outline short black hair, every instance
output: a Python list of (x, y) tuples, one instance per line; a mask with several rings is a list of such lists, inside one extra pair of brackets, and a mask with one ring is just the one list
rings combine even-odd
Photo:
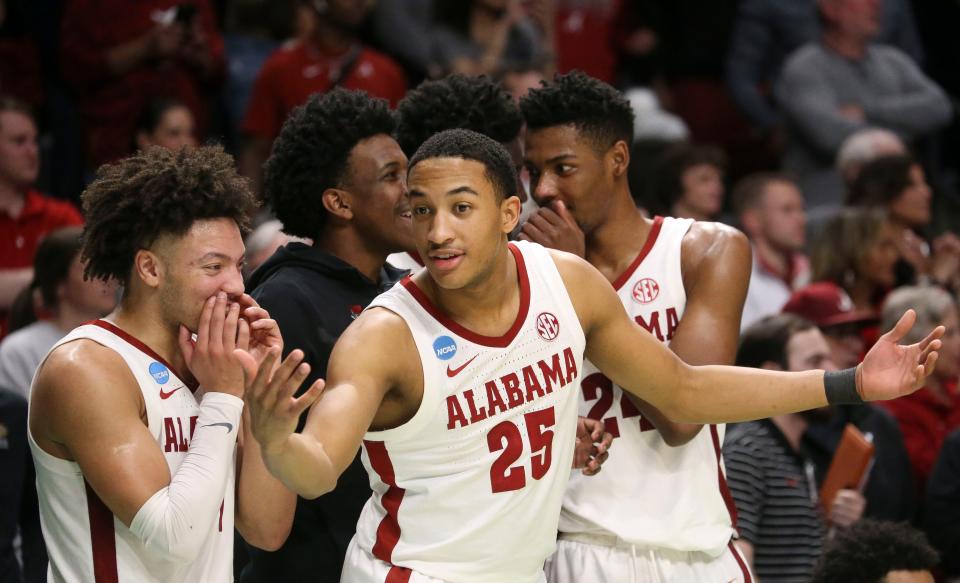
[(859, 172), (850, 189), (846, 203), (849, 206), (858, 206), (869, 207), (874, 206), (885, 207), (900, 196), (911, 184), (910, 170), (918, 163), (909, 155), (890, 155), (877, 158), (865, 164)]
[(790, 340), (795, 334), (815, 328), (814, 324), (799, 316), (792, 314), (785, 313), (768, 316), (749, 326), (742, 334), (735, 361), (736, 366), (759, 368), (766, 362), (776, 363), (783, 370), (789, 370), (787, 346)]
[(923, 533), (904, 523), (862, 519), (847, 529), (841, 529), (836, 536), (826, 547), (818, 562), (810, 583), (881, 583), (891, 571), (930, 571), (940, 562), (937, 552), (931, 547)]
[(381, 134), (392, 135), (395, 129), (395, 121), (386, 100), (370, 97), (364, 92), (337, 88), (327, 93), (315, 95), (291, 113), (274, 142), (271, 157), (266, 161), (264, 186), (266, 197), (278, 219), (283, 223), (284, 231), (293, 236), (311, 238), (316, 237), (328, 219), (322, 200), (322, 192), (340, 186), (349, 168), (349, 157), (352, 150), (360, 141)]
[(436, 158), (458, 158), (480, 162), (485, 166), (487, 179), (492, 183), (498, 200), (517, 195), (519, 186), (516, 173), (509, 154), (503, 145), (488, 137), (474, 131), (461, 129), (443, 130), (423, 143), (410, 160), (408, 173), (421, 161)]
[(596, 149), (604, 151), (620, 140), (632, 147), (634, 128), (634, 113), (629, 102), (617, 89), (577, 70), (564, 75), (556, 75), (552, 83), (542, 82), (542, 87), (530, 91), (520, 102), (520, 108), (529, 130), (536, 130), (555, 126), (572, 125), (582, 134), (592, 141)]
[(100, 168), (95, 179), (82, 194), (85, 223), (82, 257), (85, 262), (85, 276), (89, 278), (113, 279), (127, 284), (136, 252), (150, 246), (162, 235), (184, 235), (197, 220), (227, 218), (234, 220), (242, 232), (246, 231), (249, 218), (257, 206), (247, 180), (238, 175), (233, 158), (217, 145), (172, 152), (160, 147), (153, 147), (112, 164), (106, 164)]
[(503, 145), (519, 137), (523, 121), (519, 108), (508, 93), (499, 85), (486, 76), (472, 77), (455, 74), (439, 80), (425, 81), (403, 98), (397, 106), (397, 139), (403, 151), (410, 157), (430, 137), (440, 131), (459, 128), (472, 130), (489, 137)]

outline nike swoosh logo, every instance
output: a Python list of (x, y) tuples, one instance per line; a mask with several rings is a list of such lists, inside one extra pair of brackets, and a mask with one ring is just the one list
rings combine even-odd
[(446, 373), (449, 378), (453, 378), (457, 375), (473, 361), (478, 355), (478, 353), (465, 362), (460, 366), (452, 370), (448, 364)]
[(232, 432), (233, 426), (231, 423), (227, 422), (219, 422), (215, 423), (207, 424), (201, 427), (208, 427), (221, 426), (226, 428), (228, 433)]
[(174, 389), (172, 391), (166, 392), (162, 389), (160, 389), (160, 397), (163, 401), (167, 399), (177, 391), (184, 387), (181, 386)]

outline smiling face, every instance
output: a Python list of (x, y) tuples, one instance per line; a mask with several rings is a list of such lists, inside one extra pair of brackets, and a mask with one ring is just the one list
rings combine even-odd
[(519, 215), (520, 200), (515, 196), (505, 197), (498, 192), (488, 176), (486, 166), (479, 161), (448, 157), (426, 159), (416, 164), (410, 171), (408, 180), (410, 205), (413, 213), (413, 234), (416, 247), (434, 281), (442, 289), (460, 289), (472, 287), (488, 278), (498, 257), (506, 251), (507, 235), (515, 226)]

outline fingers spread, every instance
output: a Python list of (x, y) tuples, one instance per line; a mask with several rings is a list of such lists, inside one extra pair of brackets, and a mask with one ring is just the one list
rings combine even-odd
[(305, 393), (295, 401), (291, 408), (291, 414), (298, 417), (316, 402), (321, 395), (325, 387), (325, 383), (323, 379), (317, 379)]
[(900, 341), (910, 330), (913, 326), (916, 320), (916, 314), (914, 310), (908, 309), (893, 328), (883, 336), (891, 342), (896, 343)]

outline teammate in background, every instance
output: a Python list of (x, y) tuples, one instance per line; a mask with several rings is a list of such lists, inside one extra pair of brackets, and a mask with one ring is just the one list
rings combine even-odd
[[(243, 292), (241, 232), (255, 203), (245, 181), (235, 173), (233, 159), (217, 147), (176, 152), (155, 148), (103, 168), (83, 195), (86, 225), (82, 255), (87, 277), (123, 282), (124, 296), (111, 316), (74, 329), (53, 348), (38, 371), (31, 393), (29, 435), (36, 471), (41, 517), (53, 581), (148, 581), (227, 582), (233, 579), (234, 512), (238, 531), (253, 544), (276, 548), (290, 524), (275, 517), (292, 511), (294, 496), (265, 471), (259, 449), (241, 418), (245, 379), (232, 350), (245, 347), (263, 369), (262, 384), (277, 362), (282, 342), (275, 322)], [(298, 350), (275, 373), (269, 390), (276, 390), (285, 382), (295, 388), (307, 375)]]
[[(543, 581), (542, 563), (554, 551), (560, 507), (573, 454), (577, 396), (584, 354), (612, 380), (673, 418), (688, 422), (735, 421), (824, 406), (829, 402), (888, 399), (916, 390), (933, 368), (943, 329), (938, 327), (919, 344), (899, 347), (895, 341), (908, 331), (915, 316), (911, 311), (873, 348), (859, 367), (830, 377), (821, 372), (779, 373), (718, 366), (690, 367), (629, 319), (603, 276), (583, 260), (530, 243), (507, 243), (519, 215), (518, 185), (507, 151), (495, 141), (468, 130), (449, 130), (428, 139), (411, 160), (408, 181), (415, 243), (427, 266), (377, 299), (337, 341), (328, 368), (329, 390), (311, 411), (303, 433), (294, 433), (300, 413), (319, 398), (315, 390), (292, 399), (293, 387), (275, 394), (255, 382), (249, 394), (252, 423), (269, 470), (300, 495), (313, 498), (331, 490), (360, 447), (375, 492), (363, 512), (344, 567), (342, 582), (402, 581), (521, 582)], [(265, 367), (239, 349), (248, 376), (264, 377)]]
[[(583, 232), (571, 235), (564, 229), (569, 223), (550, 223), (546, 229), (530, 224), (524, 227), (525, 238), (558, 249), (579, 253), (575, 242), (585, 239), (585, 258), (606, 278), (628, 315), (688, 364), (732, 364), (736, 352), (740, 319), (751, 268), (750, 247), (742, 233), (721, 224), (665, 217), (645, 218), (632, 199), (626, 175), (633, 133), (633, 113), (628, 101), (615, 88), (580, 73), (572, 73), (532, 91), (520, 103), (528, 126), (525, 155), (535, 201), (546, 207), (561, 203), (575, 219), (574, 228)], [(726, 486), (721, 459), (724, 426), (676, 424), (647, 403), (637, 400), (601, 373), (596, 365), (586, 361), (580, 389), (580, 414), (604, 421), (608, 430), (619, 437), (603, 472), (594, 478), (571, 477), (561, 515), (558, 551), (547, 566), (548, 579), (559, 582), (651, 580), (704, 581), (751, 580), (741, 559), (731, 545), (735, 509)]]

